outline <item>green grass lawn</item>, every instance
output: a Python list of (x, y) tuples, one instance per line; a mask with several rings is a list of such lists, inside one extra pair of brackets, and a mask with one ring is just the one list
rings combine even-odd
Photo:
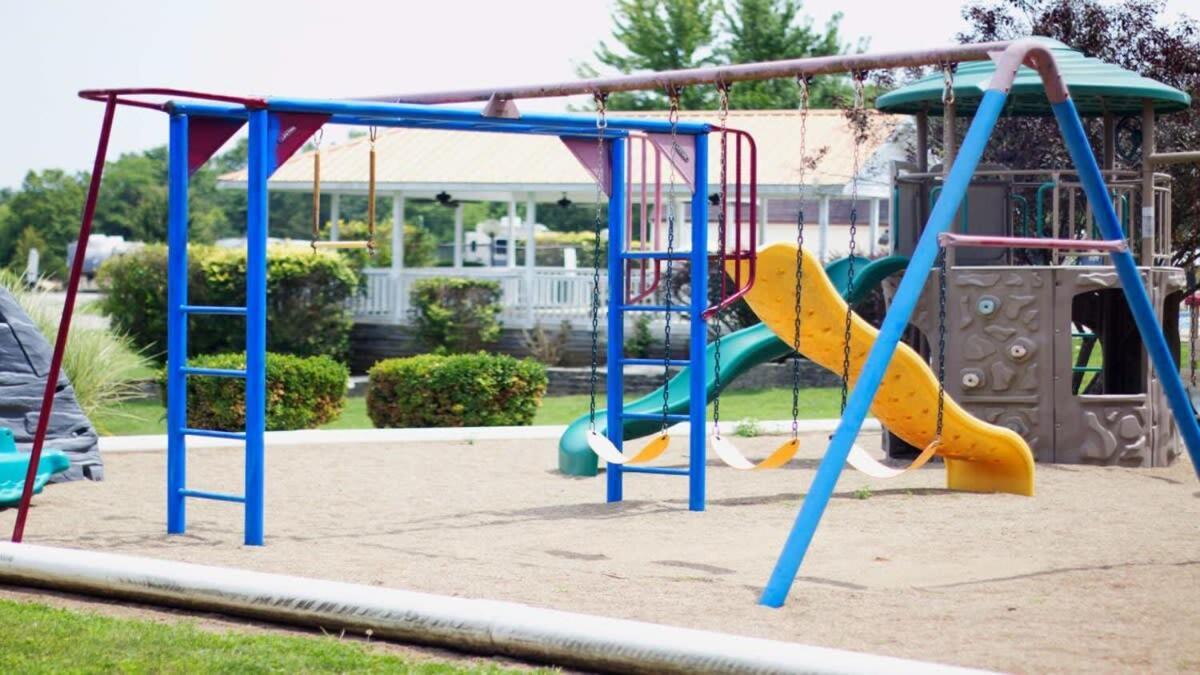
[(518, 671), (490, 666), (458, 665), (452, 663), (409, 659), (374, 649), (360, 642), (340, 640), (335, 637), (309, 637), (205, 631), (189, 623), (165, 623), (143, 620), (121, 619), (33, 604), (0, 600), (0, 673), (120, 672), (125, 673), (409, 673), (414, 674), (505, 673)]
[[(787, 389), (731, 391), (721, 397), (721, 416), (723, 420), (734, 421), (749, 417), (756, 420), (791, 419), (791, 392)], [(165, 409), (157, 400), (129, 402), (97, 417), (94, 422), (102, 435), (133, 435), (165, 433)], [(539, 425), (568, 424), (588, 409), (588, 397), (584, 395), (548, 397), (544, 399), (533, 423)], [(800, 417), (804, 419), (835, 418), (839, 416), (839, 390), (835, 388), (813, 388), (801, 390)], [(366, 412), (365, 397), (349, 398), (341, 418), (321, 427), (325, 429), (353, 429), (374, 428)], [(602, 398), (597, 404), (603, 406)]]

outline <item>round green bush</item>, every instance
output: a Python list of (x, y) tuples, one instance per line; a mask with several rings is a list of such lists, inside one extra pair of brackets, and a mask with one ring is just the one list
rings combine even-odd
[(437, 427), (530, 425), (546, 391), (547, 379), (544, 366), (530, 359), (521, 360), (505, 355), (481, 354), (441, 355), (429, 354), (406, 358), (389, 359), (378, 362), (370, 369), (366, 400), (369, 415), (375, 427)]
[[(357, 290), (359, 277), (348, 262), (333, 252), (313, 253), (309, 248), (272, 246), (268, 250), (268, 350), (305, 356), (321, 354), (344, 360), (349, 350), (349, 337), (354, 318), (347, 302)], [(151, 245), (107, 260), (99, 269), (98, 282), (107, 293), (101, 308), (116, 328), (130, 335), (137, 346), (156, 358), (165, 359), (167, 295), (167, 249), (161, 245)], [(246, 255), (245, 250), (189, 245), (188, 296), (192, 305), (246, 306)], [(192, 315), (189, 319), (188, 349), (194, 354), (224, 353), (240, 349), (245, 340), (245, 321)]]
[[(308, 429), (330, 422), (340, 416), (346, 401), (349, 372), (346, 366), (326, 356), (300, 357), (284, 354), (267, 353), (267, 402), (266, 429), (270, 431)], [(245, 410), (245, 381), (239, 378), (207, 377), (189, 377), (188, 388), (188, 426), (194, 428), (239, 431), (244, 430)], [(229, 354), (194, 356), (188, 364), (195, 367), (226, 369), (245, 369), (245, 354)], [(159, 376), (165, 399), (165, 372)]]

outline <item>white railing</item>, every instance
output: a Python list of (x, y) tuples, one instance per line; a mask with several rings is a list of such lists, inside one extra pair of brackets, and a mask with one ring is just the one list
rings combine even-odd
[[(365, 322), (405, 325), (410, 321), (410, 297), (412, 285), (416, 280), (437, 277), (450, 277), (493, 280), (499, 283), (501, 290), (501, 321), (508, 327), (529, 327), (536, 323), (556, 324), (562, 321), (586, 322), (590, 315), (593, 279), (592, 270), (543, 267), (535, 268), (531, 276), (526, 268), (421, 268), (396, 271), (388, 269), (365, 269), (363, 287), (351, 303), (356, 319)], [(600, 277), (602, 315), (607, 301), (607, 275), (602, 271)]]

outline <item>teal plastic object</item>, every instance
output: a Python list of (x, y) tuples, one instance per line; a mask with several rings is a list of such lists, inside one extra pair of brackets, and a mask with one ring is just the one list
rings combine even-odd
[[(1090, 58), (1058, 41), (1043, 37), (1034, 39), (1044, 43), (1053, 53), (1060, 73), (1081, 116), (1102, 116), (1106, 110), (1117, 115), (1140, 115), (1144, 100), (1150, 100), (1158, 114), (1186, 110), (1190, 105), (1191, 97), (1183, 91), (1098, 59)], [(924, 110), (935, 116), (942, 116), (943, 74), (935, 68), (930, 74), (910, 84), (888, 92), (876, 99), (876, 106), (881, 111), (900, 114), (915, 114)], [(993, 61), (978, 61), (959, 64), (954, 76), (954, 96), (958, 115), (974, 115), (996, 70)], [(1040, 77), (1032, 69), (1023, 66), (1019, 69), (1004, 111), (1004, 116), (1052, 116), (1053, 112), (1046, 97)]]
[[(7, 428), (0, 427), (0, 507), (11, 507), (19, 505), (29, 464), (29, 455), (18, 451), (12, 431)], [(69, 459), (61, 451), (45, 449), (40, 459), (34, 485), (34, 494), (40, 493), (50, 477), (69, 468)]]
[[(722, 388), (754, 366), (789, 356), (792, 352), (791, 345), (780, 339), (764, 324), (760, 323), (724, 336), (720, 339), (722, 362)], [(564, 474), (576, 476), (595, 476), (598, 472), (598, 458), (586, 443), (590, 415), (584, 414), (569, 425), (560, 440), (558, 458), (559, 470)], [(847, 299), (852, 305), (861, 300), (888, 277), (907, 266), (907, 256), (894, 255), (872, 261), (861, 257), (855, 259), (855, 285), (853, 297)], [(689, 402), (690, 368), (685, 368), (669, 381), (668, 406), (670, 414), (687, 413)], [(663, 408), (663, 387), (625, 405), (624, 410), (629, 413), (660, 414)], [(625, 422), (622, 438), (629, 440), (649, 435), (661, 430), (661, 421), (638, 419)], [(848, 282), (849, 258), (841, 258), (826, 265), (826, 273), (844, 297)], [(709, 403), (719, 390), (713, 377), (716, 346), (714, 342), (706, 348), (706, 396)], [(607, 431), (605, 411), (598, 409), (595, 416), (596, 430), (603, 434)]]

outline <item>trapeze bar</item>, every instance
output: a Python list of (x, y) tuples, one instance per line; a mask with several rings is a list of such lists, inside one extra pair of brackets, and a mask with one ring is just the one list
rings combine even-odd
[(357, 100), (432, 104), (482, 102), (493, 98), (506, 100), (555, 97), (605, 92), (676, 89), (684, 86), (726, 84), (737, 82), (941, 64), (988, 60), (993, 52), (1000, 52), (1009, 46), (1010, 42), (991, 42), (941, 47), (932, 49), (868, 54), (851, 54), (702, 68), (686, 69), (620, 77), (587, 79), (570, 82), (439, 92), (396, 94), (362, 97)]
[(246, 434), (242, 432), (234, 432), (217, 430), (190, 428), (183, 428), (182, 433), (186, 435), (234, 440), (246, 440)]
[(237, 495), (198, 490), (186, 489), (181, 489), (177, 492), (180, 496), (236, 503), (245, 503), (244, 497)]
[(316, 249), (369, 249), (373, 248), (373, 242), (369, 242), (364, 240), (341, 240), (337, 241), (319, 241), (311, 242), (311, 246)]
[(944, 247), (1013, 248), (1023, 248), (1110, 252), (1127, 250), (1128, 246), (1125, 240), (1086, 240), (1031, 237), (1008, 237), (947, 233), (939, 234), (939, 244)]

